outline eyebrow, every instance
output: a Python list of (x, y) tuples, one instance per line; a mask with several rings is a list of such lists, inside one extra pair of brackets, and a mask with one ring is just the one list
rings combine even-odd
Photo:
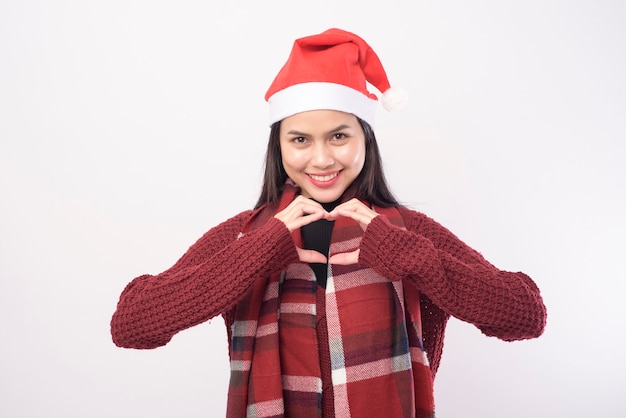
[[(342, 124), (331, 130), (325, 133), (325, 135), (328, 135), (342, 130), (348, 128), (350, 128), (350, 126), (345, 124)], [(295, 130), (290, 130), (285, 134), (291, 135), (306, 136), (311, 135), (306, 133)]]

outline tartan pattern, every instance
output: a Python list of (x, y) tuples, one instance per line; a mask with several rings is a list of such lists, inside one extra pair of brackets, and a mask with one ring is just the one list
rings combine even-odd
[[(326, 291), (326, 311), (336, 417), (392, 416), (397, 417), (434, 417), (434, 408), (431, 371), (421, 342), (419, 292), (410, 285), (404, 286), (402, 281), (391, 282), (368, 267), (356, 264), (347, 266), (330, 266)], [(309, 266), (303, 263), (293, 263), (280, 275), (256, 282), (253, 288), (237, 306), (231, 332), (231, 373), (227, 417), (320, 417), (322, 388), (316, 329), (316, 278)], [(347, 217), (335, 220), (329, 254), (351, 251), (358, 248), (363, 231), (357, 223)], [(260, 208), (242, 233), (256, 229), (295, 198), (297, 190), (287, 184), (278, 209)], [(403, 227), (402, 219), (395, 208), (374, 208), (397, 226)], [(295, 245), (302, 245), (300, 233), (293, 235)]]

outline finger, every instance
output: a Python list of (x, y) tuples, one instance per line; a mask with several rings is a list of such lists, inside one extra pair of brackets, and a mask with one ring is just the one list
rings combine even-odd
[(284, 209), (275, 216), (282, 218), (287, 218), (297, 216), (301, 216), (305, 214), (313, 213), (319, 211), (324, 211), (323, 207), (319, 203), (301, 196), (299, 196), (293, 201)]
[(317, 251), (313, 250), (308, 250), (300, 248), (296, 248), (298, 253), (300, 261), (308, 263), (326, 263), (327, 261), (326, 257), (321, 253)]
[(360, 208), (353, 210), (349, 208), (343, 208), (339, 210), (333, 215), (337, 217), (342, 216), (350, 218), (359, 223), (359, 224), (364, 231), (370, 223), (372, 219), (379, 214), (368, 209), (364, 210)]
[(354, 198), (337, 206), (334, 210), (345, 209), (349, 209), (356, 210), (356, 208), (361, 208), (369, 210), (369, 207), (367, 206), (361, 201), (355, 198)]
[(353, 199), (336, 207), (330, 214), (331, 216), (336, 215), (348, 216), (348, 212), (353, 212), (362, 214), (367, 215), (372, 218), (379, 214), (367, 206), (357, 199)]
[(308, 214), (303, 214), (296, 218), (285, 222), (286, 226), (291, 232), (304, 226), (323, 218), (326, 212), (322, 211)]
[(346, 265), (357, 264), (360, 252), (358, 248), (357, 250), (351, 252), (343, 253), (336, 254), (330, 257), (329, 262), (331, 264), (342, 265)]
[(328, 214), (320, 204), (310, 199), (299, 196), (284, 209), (275, 215), (275, 217), (285, 223), (289, 230), (292, 231), (312, 222), (328, 216)]

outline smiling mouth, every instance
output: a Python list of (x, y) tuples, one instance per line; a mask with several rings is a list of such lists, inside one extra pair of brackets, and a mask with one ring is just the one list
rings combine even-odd
[(318, 175), (309, 174), (307, 175), (313, 179), (313, 180), (321, 182), (327, 182), (337, 177), (339, 173), (340, 172), (335, 172), (335, 173), (327, 175), (322, 176)]

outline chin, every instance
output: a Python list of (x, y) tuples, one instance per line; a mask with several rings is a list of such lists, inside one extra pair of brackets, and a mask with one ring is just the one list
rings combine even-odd
[(337, 200), (342, 196), (343, 192), (325, 192), (327, 193), (321, 192), (323, 193), (309, 193), (310, 197), (316, 201), (322, 203), (328, 203), (333, 202)]

